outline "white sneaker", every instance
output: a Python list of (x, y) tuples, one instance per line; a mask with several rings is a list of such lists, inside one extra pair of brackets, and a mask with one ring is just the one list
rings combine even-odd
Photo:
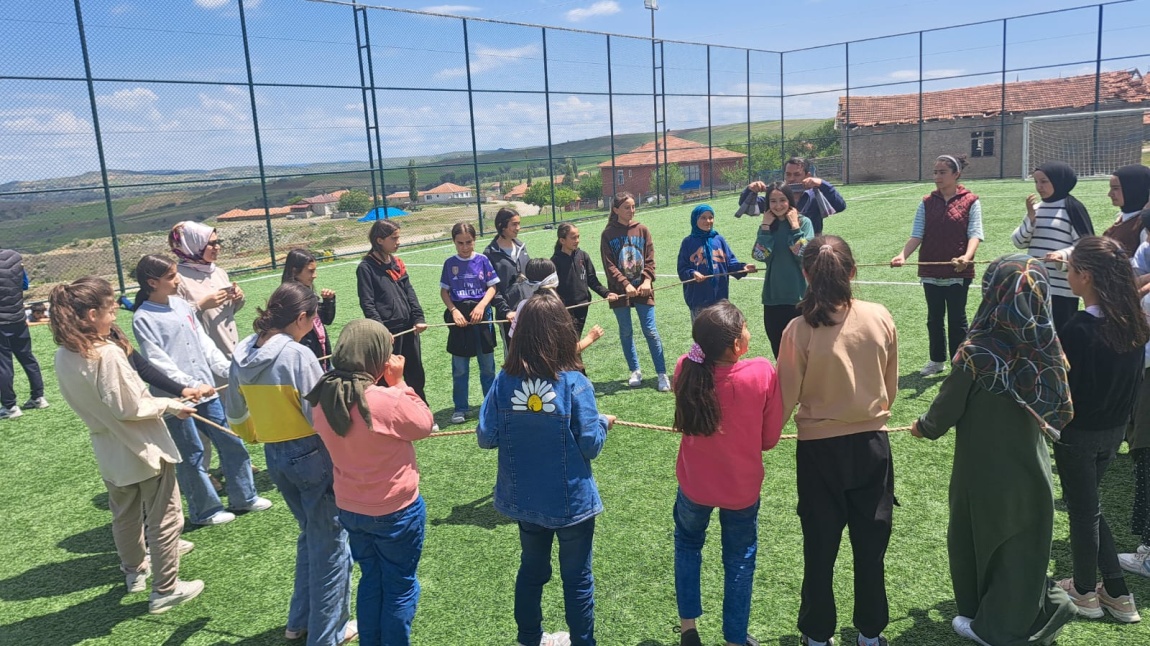
[(257, 496), (250, 506), (240, 508), (236, 508), (232, 511), (251, 512), (256, 512), (266, 510), (272, 507), (272, 502), (265, 498)]
[(923, 376), (929, 376), (937, 374), (945, 370), (946, 366), (946, 362), (942, 362), (928, 361), (921, 370), (920, 373)]
[(1145, 546), (1139, 546), (1135, 553), (1124, 553), (1118, 555), (1119, 562), (1123, 570), (1145, 577), (1150, 577), (1150, 549)]
[(0, 407), (0, 419), (14, 419), (22, 416), (23, 414), (22, 410), (16, 406), (9, 408)]
[(355, 640), (359, 637), (357, 621), (353, 619), (348, 621), (345, 627), (342, 639), (339, 642), (340, 646), (343, 646)]
[(232, 521), (236, 518), (234, 514), (225, 510), (219, 512), (202, 522), (194, 523), (199, 525), (208, 526), (220, 525), (228, 523)]
[(439, 432), (440, 428), (438, 424), (433, 424), (431, 431), (433, 433)]
[(972, 619), (964, 616), (956, 616), (952, 621), (952, 627), (956, 633), (960, 636), (973, 641), (983, 646), (991, 646), (979, 637), (973, 630), (971, 626)]
[(636, 370), (631, 373), (627, 383), (629, 387), (637, 387), (641, 385), (642, 381), (642, 374), (640, 370)]
[(150, 564), (149, 560), (145, 558), (144, 565), (144, 569), (137, 572), (131, 572), (123, 570), (123, 565), (121, 568), (125, 575), (126, 586), (128, 593), (137, 593), (145, 591), (147, 587), (146, 580), (151, 573)]
[(30, 399), (22, 405), (22, 408), (26, 410), (37, 409), (43, 409), (49, 407), (49, 403), (42, 395), (41, 397)]
[(459, 424), (463, 423), (466, 419), (466, 413), (457, 411), (452, 414), (451, 420), (450, 420), (452, 424)]
[(657, 390), (660, 392), (669, 392), (671, 389), (671, 385), (669, 377), (666, 373), (658, 373)]
[[(571, 642), (570, 635), (566, 632), (558, 632), (556, 633), (544, 633), (539, 646), (570, 646)], [(518, 644), (518, 646), (523, 646), (522, 644)]]
[(204, 584), (201, 580), (185, 581), (177, 580), (175, 588), (171, 593), (164, 595), (152, 593), (149, 602), (149, 614), (161, 614), (176, 606), (188, 601), (199, 595), (204, 590)]

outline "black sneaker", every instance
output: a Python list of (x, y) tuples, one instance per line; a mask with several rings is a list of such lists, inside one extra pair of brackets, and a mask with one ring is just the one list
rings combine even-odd
[(672, 632), (681, 633), (680, 640), (680, 646), (703, 646), (700, 638), (697, 629), (690, 629), (682, 632), (679, 627), (675, 627)]
[[(801, 635), (800, 642), (801, 646), (809, 646), (811, 642), (810, 643), (810, 638), (805, 635)], [(832, 635), (826, 642), (827, 646), (834, 646), (834, 639)]]
[(760, 646), (760, 642), (754, 637), (748, 634), (746, 639), (745, 646)]

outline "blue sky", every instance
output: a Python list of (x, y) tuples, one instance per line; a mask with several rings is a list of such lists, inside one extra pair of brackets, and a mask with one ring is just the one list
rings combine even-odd
[[(84, 0), (82, 6), (93, 70), (95, 89), (110, 169), (206, 169), (257, 163), (236, 0)], [(848, 79), (843, 45), (822, 45), (1075, 6), (1076, 2), (1017, 0), (1008, 4), (983, 0), (943, 4), (897, 0), (797, 0), (781, 9), (764, 10), (764, 2), (663, 0), (655, 18), (659, 38), (711, 43), (711, 119), (717, 125), (746, 119), (746, 93), (752, 94), (751, 119), (830, 118)], [(257, 88), (256, 101), (266, 164), (366, 160), (363, 111), (351, 8), (301, 0), (249, 0), (245, 3), (255, 82), (281, 85)], [(72, 175), (97, 169), (90, 108), (83, 73), (72, 0), (4, 0), (0, 5), (0, 182)], [(546, 111), (550, 107), (553, 142), (608, 134), (606, 38), (555, 29), (547, 31), (549, 102), (544, 95), (543, 37), (540, 29), (472, 21), (468, 29), (478, 146), (481, 150), (546, 144)], [(462, 26), (460, 20), (371, 10), (369, 19), (376, 86), (393, 88), (377, 92), (384, 157), (405, 158), (471, 149)], [(395, 7), (643, 37), (650, 35), (650, 15), (639, 0), (464, 0), (452, 5), (392, 0)], [(1097, 8), (1011, 21), (1007, 32), (1009, 81), (1093, 72)], [(931, 32), (922, 38), (924, 90), (998, 82), (1002, 59), (1000, 23)], [(849, 72), (852, 95), (908, 93), (918, 90), (918, 35), (852, 43)], [(651, 129), (650, 45), (646, 40), (613, 37), (611, 68), (616, 133)], [(1106, 63), (1103, 69), (1150, 68), (1150, 0), (1139, 0), (1105, 8), (1103, 58), (1137, 56)], [(706, 47), (666, 45), (667, 93), (707, 94)], [(671, 129), (706, 126), (708, 104), (702, 96), (669, 96), (667, 122)], [(781, 50), (816, 47), (782, 56), (766, 53), (752, 53), (749, 87), (745, 54), (739, 47)], [(52, 77), (60, 80), (25, 80), (11, 77)]]

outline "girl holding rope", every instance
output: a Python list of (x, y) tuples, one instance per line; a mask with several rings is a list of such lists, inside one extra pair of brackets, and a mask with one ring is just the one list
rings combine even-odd
[[(558, 280), (557, 292), (567, 307), (590, 303), (592, 291), (610, 302), (617, 300), (618, 296), (610, 291), (600, 283), (590, 256), (579, 247), (580, 235), (578, 228), (570, 223), (561, 223), (557, 229), (558, 237), (551, 260), (555, 266)], [(578, 307), (569, 310), (574, 321), (577, 336), (582, 336), (588, 312), (588, 307)]]
[(816, 236), (802, 252), (802, 267), (810, 288), (799, 306), (801, 316), (792, 321), (784, 332), (778, 364), (785, 420), (793, 411), (798, 434), (796, 453), (798, 508), (803, 534), (804, 574), (798, 622), (803, 646), (826, 646), (838, 626), (833, 586), (836, 559), (844, 527), (848, 527), (854, 558), (854, 620), (859, 631), (858, 646), (884, 646), (887, 640), (881, 634), (889, 622), (884, 560), (891, 533), (894, 498), (893, 464), (886, 423), (899, 385), (897, 333), (892, 317), (883, 305), (852, 299), (851, 283), (856, 271), (850, 247), (838, 236)]
[(758, 512), (764, 472), (761, 454), (778, 444), (783, 423), (780, 385), (774, 368), (766, 358), (742, 359), (749, 349), (750, 337), (743, 314), (726, 299), (699, 311), (693, 323), (691, 352), (679, 359), (675, 372), (675, 427), (682, 432), (676, 469), (679, 487), (673, 513), (675, 526), (675, 577), (682, 646), (702, 646), (695, 621), (703, 612), (700, 595), (702, 551), (713, 508), (719, 507), (725, 578), (722, 624), (727, 646), (758, 644), (747, 633), (757, 549)]
[(890, 261), (890, 267), (902, 267), (917, 248), (921, 262), (918, 266), (918, 275), (923, 286), (927, 304), (927, 325), (929, 344), (929, 360), (919, 372), (924, 376), (937, 374), (946, 368), (948, 358), (954, 355), (967, 333), (966, 309), (968, 289), (974, 277), (973, 259), (983, 236), (981, 205), (978, 196), (968, 190), (958, 182), (967, 163), (964, 155), (942, 155), (935, 160), (933, 173), (936, 190), (922, 199), (915, 214), (911, 234), (902, 251)]
[(715, 213), (710, 205), (700, 204), (691, 211), (691, 232), (681, 243), (677, 266), (680, 281), (692, 281), (683, 284), (684, 297), (693, 321), (702, 309), (727, 298), (729, 294), (729, 275), (734, 274), (736, 279), (741, 279), (744, 273), (753, 273), (756, 267), (738, 261), (726, 240), (714, 228)]
[[(591, 569), (595, 517), (604, 510), (589, 462), (600, 454), (615, 417), (598, 413), (593, 384), (582, 374), (573, 321), (558, 298), (540, 295), (530, 298), (522, 310), (505, 365), (483, 403), (477, 433), (480, 448), (498, 449), (498, 469), (493, 503), (496, 510), (518, 522), (522, 554), (515, 586), (515, 615), (518, 643), (527, 646), (594, 646), (594, 581)], [(559, 543), (559, 561), (569, 633), (543, 633), (541, 603), (543, 588), (551, 576), (551, 548), (556, 536)]]
[(468, 399), (470, 358), (475, 357), (479, 366), (482, 394), (486, 396), (495, 378), (494, 350), (496, 343), (489, 307), (497, 295), (496, 286), (501, 280), (486, 255), (474, 253), (476, 234), (474, 226), (466, 222), (459, 222), (450, 230), (457, 253), (445, 260), (440, 283), (441, 298), (446, 308), (444, 316), (445, 323), (454, 323), (448, 334), (447, 350), (452, 356), (452, 389), (454, 409), (451, 419), (452, 424), (462, 424), (470, 410)]

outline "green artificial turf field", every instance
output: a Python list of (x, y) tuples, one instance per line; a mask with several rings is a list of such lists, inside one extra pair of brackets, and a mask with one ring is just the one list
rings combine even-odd
[[(204, 579), (207, 589), (198, 599), (159, 617), (146, 614), (147, 593), (126, 595), (111, 537), (110, 515), (85, 428), (59, 395), (52, 367), (54, 344), (46, 326), (32, 330), (52, 406), (0, 424), (0, 644), (282, 644), (295, 552), (296, 524), (264, 472), (257, 476), (258, 489), (277, 504), (269, 511), (246, 515), (227, 525), (185, 531), (197, 547), (181, 563), (181, 577)], [(414, 644), (513, 645), (513, 587), (518, 561), (517, 527), (491, 508), (497, 454), (479, 449), (467, 435), (423, 440), (417, 444), (429, 528), (419, 574), (423, 588), (414, 629)], [(674, 467), (678, 440), (672, 434), (615, 426), (594, 468), (606, 509), (598, 519), (594, 558), (597, 638), (604, 646), (677, 645), (671, 509), (676, 489)], [(893, 644), (926, 645), (965, 644), (949, 627), (955, 612), (946, 556), (947, 496), (954, 435), (929, 443), (900, 432), (892, 436), (898, 501), (886, 564), (892, 622), (886, 632)], [(797, 646), (802, 537), (795, 510), (794, 441), (784, 441), (766, 455), (758, 555), (750, 630), (763, 643)], [(892, 312), (900, 332), (900, 386), (890, 425), (906, 426), (928, 406), (945, 374), (923, 379), (918, 372), (927, 359), (924, 299), (912, 268), (863, 267), (859, 271), (855, 297), (882, 303)], [(931, 184), (846, 186), (849, 209), (827, 221), (826, 231), (848, 239), (859, 263), (887, 262), (905, 243), (916, 204)], [(613, 319), (605, 306), (596, 305), (588, 322), (602, 324), (608, 334), (583, 355), (597, 389), (599, 409), (625, 420), (670, 425), (673, 413), (673, 395), (656, 392), (651, 360), (636, 326), (644, 386), (630, 390)], [(983, 260), (1012, 251), (1008, 235), (1019, 222), (1032, 184), (1017, 181), (972, 181), (967, 186), (982, 196), (986, 239), (977, 256)], [(422, 337), (431, 406), (443, 431), (473, 428), (474, 420), (451, 427), (450, 366), (445, 329), (432, 329)], [(688, 233), (690, 204), (638, 211), (655, 236), (660, 285), (673, 280), (679, 241)], [(443, 244), (400, 250), (430, 322), (440, 321), (439, 268), (452, 249)], [(1127, 531), (1133, 488), (1130, 460), (1120, 455), (1103, 483), (1104, 504), (1120, 550), (1131, 551), (1138, 543)], [(704, 614), (699, 623), (705, 644), (720, 643), (722, 575), (717, 524), (713, 524), (703, 567)], [(689, 347), (689, 314), (677, 289), (658, 293), (657, 318), (669, 365)], [(1150, 622), (1126, 627), (1109, 620), (1072, 622), (1059, 644), (1150, 643)], [(333, 288), (339, 296), (334, 333), (359, 314), (353, 260), (321, 265), (316, 287)], [(761, 324), (760, 282), (755, 275), (731, 284), (731, 299), (746, 312), (752, 335), (751, 356), (771, 355)], [(749, 258), (757, 221), (733, 218), (735, 195), (715, 199), (716, 227), (745, 261)], [(844, 539), (836, 580), (840, 644), (854, 644), (850, 550)], [(1106, 182), (1083, 181), (1075, 192), (1092, 211), (1097, 231), (1105, 229), (1115, 211), (1105, 196)], [(1059, 500), (1050, 573), (1059, 578), (1071, 576), (1066, 514)], [(248, 330), (256, 309), (278, 283), (277, 275), (242, 279), (250, 303), (240, 314), (241, 329)], [(544, 595), (545, 630), (565, 630), (558, 568)], [(536, 229), (521, 235), (533, 256), (550, 256), (555, 231)], [(601, 219), (581, 223), (583, 246), (597, 261)], [(1128, 581), (1138, 600), (1150, 599), (1150, 581), (1132, 575)], [(27, 396), (26, 379), (16, 370), (20, 402)], [(472, 407), (480, 404), (478, 377), (472, 376)], [(251, 445), (253, 462), (263, 467), (263, 451)], [(980, 299), (975, 284), (968, 305), (972, 314)]]

